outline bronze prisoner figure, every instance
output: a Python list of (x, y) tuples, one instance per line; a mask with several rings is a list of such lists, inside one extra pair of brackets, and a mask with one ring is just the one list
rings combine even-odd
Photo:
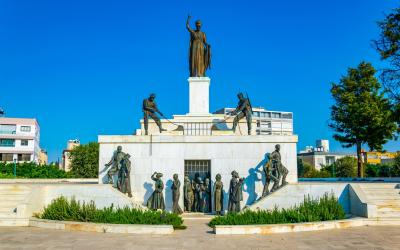
[(172, 195), (173, 205), (172, 212), (178, 214), (182, 214), (183, 212), (179, 205), (180, 189), (181, 184), (178, 178), (178, 174), (174, 174), (173, 177), (173, 182), (171, 187), (172, 191)]
[(122, 160), (118, 175), (118, 184), (117, 186), (120, 191), (125, 194), (127, 193), (128, 195), (128, 197), (132, 197), (130, 179), (131, 163), (129, 154), (125, 154)]
[(151, 178), (154, 182), (155, 180), (155, 189), (151, 196), (149, 198), (147, 202), (147, 207), (150, 209), (155, 210), (162, 209), (160, 210), (165, 210), (165, 205), (163, 193), (164, 186), (163, 182), (160, 178), (164, 175), (161, 173), (154, 172)]
[(187, 211), (191, 212), (193, 207), (194, 199), (194, 194), (193, 185), (188, 175), (185, 175), (184, 180), (184, 206), (185, 211)]
[(216, 179), (213, 190), (214, 190), (214, 208), (215, 212), (217, 215), (221, 215), (223, 210), (223, 199), (224, 201), (223, 192), (223, 184), (221, 180), (221, 175), (219, 174), (217, 174), (215, 179)]
[(239, 176), (237, 172), (236, 171), (232, 171), (232, 178), (230, 182), (229, 193), (229, 195), (228, 212), (235, 213), (240, 212), (241, 208), (239, 203), (243, 200), (242, 191), (242, 187), (244, 180), (244, 178), (239, 178)]
[(122, 146), (118, 146), (116, 151), (114, 153), (110, 161), (106, 164), (105, 165), (107, 168), (111, 166), (113, 166), (108, 170), (107, 174), (108, 178), (108, 183), (110, 184), (114, 184), (113, 180), (113, 176), (117, 173), (118, 173), (121, 167), (121, 162), (124, 158), (125, 154), (126, 153), (122, 152)]

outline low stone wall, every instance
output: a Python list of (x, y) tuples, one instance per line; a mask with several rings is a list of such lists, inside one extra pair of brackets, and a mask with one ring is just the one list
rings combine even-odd
[(33, 178), (27, 179), (21, 179), (18, 178), (14, 179), (0, 179), (0, 184), (97, 184), (99, 179), (95, 178), (74, 178), (68, 179), (70, 178), (58, 179), (31, 179)]
[(92, 223), (82, 222), (60, 221), (46, 220), (34, 218), (29, 219), (29, 226), (34, 227), (57, 230), (76, 231), (94, 232), (105, 233), (113, 233), (136, 234), (172, 234), (174, 231), (172, 225), (138, 225), (116, 224), (110, 224)]
[(220, 235), (227, 235), (250, 234), (263, 234), (263, 235), (279, 233), (301, 232), (310, 231), (316, 231), (334, 229), (341, 229), (354, 227), (367, 226), (373, 226), (400, 225), (400, 218), (398, 219), (391, 218), (385, 219), (376, 219), (356, 218), (352, 218), (354, 219), (349, 219), (333, 221), (315, 222), (300, 223), (282, 224), (256, 225), (243, 225), (221, 226), (215, 226), (214, 233)]

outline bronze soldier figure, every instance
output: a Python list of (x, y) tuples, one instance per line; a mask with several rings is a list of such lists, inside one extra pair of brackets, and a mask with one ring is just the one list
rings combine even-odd
[(240, 212), (241, 208), (240, 207), (240, 203), (243, 199), (242, 192), (242, 187), (244, 180), (244, 178), (239, 178), (239, 176), (237, 172), (236, 171), (232, 171), (232, 178), (230, 182), (229, 192), (229, 196), (228, 211), (231, 212), (235, 213)]
[(237, 96), (239, 100), (237, 107), (232, 113), (232, 115), (237, 115), (234, 119), (232, 131), (233, 130), (234, 133), (239, 122), (242, 118), (246, 117), (248, 130), (248, 135), (251, 135), (252, 112), (251, 104), (249, 99), (244, 97), (243, 93), (239, 93)]
[(201, 31), (201, 21), (199, 20), (196, 21), (196, 30), (191, 29), (189, 22), (190, 22), (191, 16), (189, 15), (186, 23), (186, 27), (190, 34), (189, 57), (189, 65), (190, 77), (204, 77), (206, 69), (210, 68), (211, 62), (211, 47), (206, 41), (206, 37), (205, 33)]
[(132, 197), (130, 179), (131, 163), (129, 154), (125, 154), (123, 159), (121, 162), (121, 166), (119, 170), (118, 177), (118, 184), (117, 186), (120, 191), (125, 194), (127, 193), (128, 195), (128, 197)]
[[(282, 182), (280, 186), (281, 187), (287, 184), (286, 179), (288, 173), (288, 169), (283, 165), (281, 161), (280, 146), (278, 143), (276, 146), (275, 144), (275, 152), (274, 150), (271, 154), (271, 159), (273, 167), (273, 168), (277, 169), (278, 174), (278, 186), (279, 184), (280, 180), (282, 180)], [(273, 190), (270, 191), (274, 191), (279, 187), (277, 186), (275, 186), (274, 184)]]
[(123, 159), (126, 153), (122, 152), (122, 146), (118, 146), (116, 151), (114, 153), (109, 163), (105, 164), (105, 165), (107, 168), (111, 166), (113, 166), (108, 170), (107, 174), (108, 178), (108, 183), (110, 184), (114, 184), (113, 180), (113, 176), (119, 171), (121, 166), (121, 162)]
[(162, 125), (160, 119), (157, 115), (156, 113), (158, 113), (162, 116), (164, 115), (159, 111), (155, 102), (156, 95), (155, 94), (151, 94), (149, 97), (149, 98), (143, 100), (143, 103), (142, 110), (144, 114), (144, 121), (145, 135), (148, 135), (148, 122), (149, 116), (153, 119), (159, 128), (160, 133), (162, 133), (162, 131), (166, 131), (166, 130), (162, 128)]
[(182, 214), (183, 212), (179, 205), (180, 189), (181, 184), (178, 178), (178, 174), (174, 174), (173, 177), (173, 182), (171, 187), (172, 191), (172, 195), (173, 205), (172, 212), (178, 214)]

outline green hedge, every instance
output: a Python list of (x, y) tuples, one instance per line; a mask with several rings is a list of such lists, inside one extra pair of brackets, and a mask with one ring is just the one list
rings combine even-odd
[(173, 213), (136, 209), (127, 207), (121, 208), (115, 208), (112, 204), (109, 208), (98, 209), (92, 200), (90, 203), (81, 203), (74, 199), (68, 200), (62, 196), (52, 201), (53, 202), (45, 208), (43, 213), (36, 217), (43, 219), (67, 221), (73, 221), (118, 224), (140, 224), (163, 225), (171, 225), (176, 229), (183, 229), (187, 228), (183, 224), (183, 220), (180, 216)]
[(299, 223), (306, 222), (323, 221), (345, 219), (345, 213), (343, 208), (339, 203), (336, 197), (332, 193), (330, 196), (327, 192), (324, 196), (319, 199), (312, 199), (309, 197), (305, 197), (303, 203), (288, 209), (283, 209), (279, 210), (276, 206), (273, 210), (266, 210), (256, 211), (246, 210), (241, 213), (229, 213), (224, 216), (217, 216), (210, 221), (209, 226), (213, 227), (217, 225), (246, 225), (269, 224)]
[[(17, 178), (74, 178), (71, 174), (59, 169), (57, 165), (38, 165), (32, 162), (28, 162), (24, 163), (16, 163), (16, 172)], [(13, 177), (14, 165), (13, 163), (6, 163), (2, 162), (0, 165), (0, 178), (9, 178)]]

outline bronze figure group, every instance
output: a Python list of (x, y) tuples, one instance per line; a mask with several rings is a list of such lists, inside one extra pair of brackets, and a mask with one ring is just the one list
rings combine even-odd
[(196, 173), (194, 179), (190, 180), (189, 176), (185, 174), (184, 191), (184, 203), (185, 211), (192, 212), (202, 212), (207, 213), (211, 212), (211, 187), (209, 178), (204, 178), (204, 182), (198, 173)]
[[(263, 173), (264, 171), (266, 177), (266, 181), (264, 187), (262, 197), (264, 197), (280, 188), (288, 183), (286, 180), (289, 171), (288, 170), (282, 163), (281, 161), (280, 146), (278, 143), (276, 146), (275, 144), (275, 151), (268, 155), (265, 163), (263, 166)], [(273, 185), (271, 189), (272, 190), (269, 190), (269, 186), (272, 179)]]
[(111, 159), (106, 165), (105, 163), (106, 169), (111, 166), (111, 168), (107, 171), (108, 181), (109, 184), (114, 184), (113, 178), (117, 173), (117, 187), (122, 193), (126, 194), (130, 197), (132, 197), (131, 187), (130, 180), (130, 176), (131, 166), (130, 155), (123, 152), (122, 150), (122, 146), (118, 146)]

